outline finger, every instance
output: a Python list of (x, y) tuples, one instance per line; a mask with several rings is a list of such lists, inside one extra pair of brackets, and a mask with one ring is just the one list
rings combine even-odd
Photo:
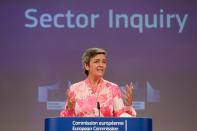
[(133, 90), (134, 86), (132, 82), (130, 82), (130, 86), (131, 86)]
[(133, 91), (134, 87), (133, 83), (132, 82), (130, 83), (131, 89), (131, 93)]
[(126, 85), (127, 89), (126, 87), (127, 91), (128, 92), (130, 93), (132, 90), (132, 89), (131, 85), (126, 84), (128, 85)]
[(127, 87), (126, 92), (125, 90), (124, 95), (128, 97), (131, 96), (131, 89), (128, 88), (131, 88), (127, 85), (126, 84)]
[(132, 95), (134, 87), (132, 83), (130, 85), (130, 92)]

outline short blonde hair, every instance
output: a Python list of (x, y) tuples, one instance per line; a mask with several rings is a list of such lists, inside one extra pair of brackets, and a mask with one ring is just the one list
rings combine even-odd
[(82, 58), (82, 64), (84, 71), (84, 73), (88, 76), (89, 73), (88, 70), (85, 69), (85, 64), (87, 64), (87, 66), (90, 62), (90, 59), (94, 57), (99, 54), (103, 54), (106, 55), (107, 54), (105, 50), (101, 48), (89, 48), (83, 53)]

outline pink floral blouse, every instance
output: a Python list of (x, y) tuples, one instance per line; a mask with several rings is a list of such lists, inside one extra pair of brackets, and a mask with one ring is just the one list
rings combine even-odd
[[(91, 85), (90, 81), (87, 79), (80, 82), (73, 84), (70, 88), (71, 93), (75, 96), (76, 103), (74, 107), (74, 109), (70, 109), (69, 106), (68, 101), (66, 101), (65, 109), (61, 111), (60, 116), (64, 117), (69, 116), (77, 116), (90, 117), (94, 117), (99, 116), (99, 112), (100, 112), (100, 116), (105, 117), (113, 117), (113, 116), (117, 117), (124, 113), (128, 113), (132, 116), (136, 116), (136, 112), (134, 108), (124, 106), (120, 91), (118, 85), (115, 84), (106, 80), (102, 79), (98, 86), (98, 88), (97, 92), (93, 93), (91, 89)], [(100, 111), (99, 111), (97, 103), (99, 102), (100, 107)]]

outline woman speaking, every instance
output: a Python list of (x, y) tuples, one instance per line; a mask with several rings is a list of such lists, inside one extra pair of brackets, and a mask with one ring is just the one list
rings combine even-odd
[(66, 104), (64, 110), (61, 111), (60, 116), (65, 117), (100, 117), (107, 117), (136, 116), (136, 112), (134, 108), (132, 106), (132, 85), (127, 85), (126, 91), (125, 91), (123, 96), (125, 99), (125, 103), (123, 103), (123, 101), (120, 90), (118, 85), (108, 81), (103, 78), (106, 68), (107, 64), (106, 55), (107, 55), (105, 50), (100, 48), (89, 48), (83, 53), (82, 58), (82, 63), (84, 70), (85, 75), (86, 74), (87, 78), (84, 80), (74, 84), (69, 88), (66, 94), (67, 96)]

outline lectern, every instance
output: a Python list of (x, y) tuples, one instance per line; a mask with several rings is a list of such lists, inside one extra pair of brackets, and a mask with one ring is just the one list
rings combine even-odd
[(58, 117), (54, 118), (46, 118), (45, 121), (45, 131), (152, 131), (152, 119), (150, 118), (139, 118), (137, 117), (133, 118), (119, 117), (121, 118), (115, 117), (72, 117)]

